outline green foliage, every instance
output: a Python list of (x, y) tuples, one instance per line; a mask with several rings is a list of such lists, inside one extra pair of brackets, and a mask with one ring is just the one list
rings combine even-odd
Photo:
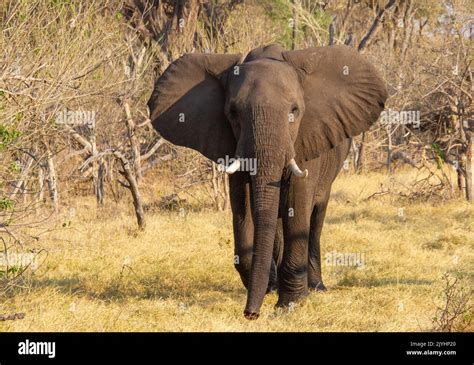
[(441, 169), (443, 165), (446, 161), (446, 156), (440, 145), (437, 143), (432, 143), (431, 146), (431, 148), (435, 156), (438, 170), (439, 169)]
[(270, 1), (262, 1), (261, 3), (269, 17), (274, 21), (284, 21), (287, 25), (289, 20), (292, 16), (292, 5), (290, 1), (286, 0), (272, 0)]
[(425, 19), (431, 22), (437, 22), (439, 17), (444, 13), (446, 9), (444, 4), (442, 2), (438, 2), (430, 0), (418, 0), (416, 9), (415, 13), (417, 18)]
[(19, 163), (16, 161), (11, 163), (10, 162), (9, 169), (10, 171), (15, 173), (19, 173), (21, 171), (21, 167)]
[(13, 209), (14, 203), (13, 201), (9, 199), (4, 197), (5, 198), (0, 198), (0, 210), (9, 210)]
[[(21, 132), (14, 128), (8, 128), (5, 126), (0, 124), (0, 151), (4, 150), (8, 145), (14, 142), (20, 138), (21, 136)], [(20, 114), (22, 113), (18, 113), (16, 114)]]
[(279, 41), (283, 46), (287, 48), (291, 47), (292, 27), (291, 29), (290, 22), (293, 16), (292, 13), (292, 5), (290, 1), (286, 0), (274, 0), (270, 1), (266, 0), (261, 2), (261, 6), (265, 9), (265, 13), (269, 18), (280, 30), (280, 36)]
[(439, 296), (441, 303), (437, 308), (435, 315), (432, 319), (434, 326), (434, 330), (442, 332), (454, 332), (463, 331), (470, 326), (474, 312), (474, 308), (471, 302), (472, 287), (466, 275), (461, 272), (444, 273), (442, 277), (443, 284), (443, 288)]
[(18, 266), (11, 266), (7, 268), (9, 269), (0, 269), (0, 280), (8, 275), (14, 275), (18, 272), (19, 272), (21, 268)]
[(327, 13), (318, 6), (310, 1), (302, 1), (299, 5), (294, 5), (290, 0), (277, 0), (275, 1), (264, 1), (259, 3), (265, 10), (266, 15), (279, 31), (279, 37), (278, 41), (286, 48), (290, 48), (292, 44), (294, 17), (296, 18), (296, 25), (295, 44), (297, 48), (303, 48), (308, 46), (308, 40), (316, 41), (327, 37), (327, 31), (332, 20), (330, 13)]
[(69, 0), (50, 0), (50, 4), (55, 7), (62, 7), (66, 5), (70, 5), (71, 3), (71, 1)]

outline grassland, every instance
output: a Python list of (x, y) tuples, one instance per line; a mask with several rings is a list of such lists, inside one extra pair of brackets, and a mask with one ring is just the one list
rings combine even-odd
[[(44, 236), (38, 244), (48, 252), (40, 255), (40, 267), (25, 281), (25, 286), (0, 303), (0, 313), (24, 312), (26, 316), (21, 320), (0, 322), (0, 331), (428, 331), (434, 329), (432, 319), (436, 312), (436, 306), (442, 304), (442, 274), (459, 273), (468, 278), (472, 273), (474, 254), (474, 208), (461, 200), (432, 203), (404, 201), (390, 195), (367, 200), (369, 196), (380, 189), (380, 183), (388, 185), (388, 176), (381, 174), (360, 175), (341, 175), (335, 184), (322, 239), (323, 256), (329, 252), (363, 253), (364, 264), (362, 268), (323, 264), (323, 276), (328, 292), (314, 293), (290, 310), (275, 310), (276, 294), (267, 295), (259, 321), (246, 321), (242, 315), (246, 293), (233, 266), (233, 246), (230, 214), (210, 211), (190, 212), (185, 215), (172, 211), (156, 211), (148, 216), (148, 226), (146, 232), (138, 232), (128, 207), (111, 203), (104, 208), (96, 209), (93, 200), (86, 198), (72, 202), (75, 214), (66, 214), (54, 224), (59, 227)], [(397, 181), (405, 183), (411, 176), (401, 173), (394, 176)], [(157, 188), (151, 195), (163, 192)], [(472, 325), (464, 330), (473, 330)]]

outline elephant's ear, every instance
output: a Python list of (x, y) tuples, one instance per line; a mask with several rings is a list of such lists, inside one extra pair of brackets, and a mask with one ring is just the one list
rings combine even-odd
[(219, 78), (241, 60), (239, 55), (199, 54), (186, 54), (171, 64), (157, 81), (148, 105), (153, 126), (163, 137), (174, 144), (191, 148), (198, 151), (215, 162), (226, 155), (233, 156), (235, 152), (236, 142), (231, 127), (224, 114), (225, 92)]
[(383, 109), (387, 94), (384, 82), (374, 67), (362, 56), (358, 52), (347, 46), (329, 46), (296, 51), (288, 51), (283, 53), (284, 59), (291, 64), (299, 71), (304, 92), (305, 104), (305, 112), (301, 122), (295, 146), (297, 160), (301, 161), (314, 159), (324, 152), (332, 148), (348, 137), (355, 136), (367, 130), (378, 118)]

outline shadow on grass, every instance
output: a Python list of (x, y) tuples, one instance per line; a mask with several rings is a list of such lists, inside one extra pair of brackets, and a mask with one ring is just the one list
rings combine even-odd
[(32, 284), (33, 289), (51, 288), (67, 295), (83, 296), (91, 299), (102, 300), (108, 302), (121, 302), (133, 299), (156, 300), (165, 299), (184, 301), (188, 304), (209, 305), (222, 301), (223, 296), (240, 301), (245, 300), (246, 290), (240, 283), (230, 283), (219, 278), (211, 279), (183, 275), (178, 278), (172, 276), (167, 273), (159, 273), (148, 277), (130, 274), (116, 277), (104, 283), (98, 283), (97, 287), (93, 287), (92, 277), (46, 278), (36, 278)]
[(325, 220), (325, 223), (331, 225), (336, 225), (344, 223), (352, 222), (356, 223), (360, 221), (371, 221), (385, 224), (390, 223), (400, 222), (401, 220), (397, 218), (395, 207), (393, 212), (384, 212), (374, 211), (368, 208), (354, 208), (354, 209), (343, 213), (339, 213), (332, 215), (328, 215)]
[(431, 285), (436, 282), (432, 280), (418, 279), (406, 279), (386, 278), (379, 278), (381, 279), (373, 278), (360, 278), (346, 277), (339, 281), (337, 285), (341, 287), (365, 287), (369, 288), (374, 287), (379, 287), (390, 286), (403, 285), (422, 286)]

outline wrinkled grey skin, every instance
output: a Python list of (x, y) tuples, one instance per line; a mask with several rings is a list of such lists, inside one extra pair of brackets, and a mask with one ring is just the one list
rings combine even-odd
[[(270, 278), (267, 292), (273, 289), (278, 289), (279, 295), (277, 306), (285, 306), (307, 294), (310, 289), (325, 290), (321, 274), (320, 238), (332, 183), (340, 170), (349, 151), (350, 143), (349, 139), (333, 149), (323, 154), (318, 158), (300, 164), (300, 168), (311, 170), (311, 175), (304, 180), (293, 175), (286, 169), (282, 170), (281, 187), (271, 199), (279, 201), (278, 214), (278, 220), (272, 217), (276, 222), (276, 229)], [(252, 218), (253, 194), (251, 179), (247, 173), (237, 172), (229, 177), (234, 233), (235, 253), (239, 258), (239, 263), (235, 265), (247, 290), (251, 273), (255, 224)]]
[[(163, 137), (174, 143), (196, 149), (214, 161), (225, 156), (256, 159), (257, 170), (255, 176), (241, 170), (230, 175), (230, 193), (233, 218), (235, 249), (239, 262), (235, 265), (248, 292), (244, 315), (249, 319), (257, 319), (266, 292), (274, 288), (278, 289), (278, 306), (286, 306), (305, 296), (310, 289), (325, 289), (321, 275), (320, 237), (332, 184), (349, 152), (350, 138), (369, 128), (379, 116), (387, 96), (383, 82), (373, 67), (355, 52), (345, 47), (327, 47), (287, 52), (277, 45), (255, 49), (241, 63), (239, 55), (188, 55), (177, 61), (159, 78), (149, 102), (153, 125)], [(296, 177), (288, 166), (294, 158), (301, 170), (308, 169), (308, 178)], [(177, 123), (177, 116), (183, 112), (187, 119), (185, 123)]]

